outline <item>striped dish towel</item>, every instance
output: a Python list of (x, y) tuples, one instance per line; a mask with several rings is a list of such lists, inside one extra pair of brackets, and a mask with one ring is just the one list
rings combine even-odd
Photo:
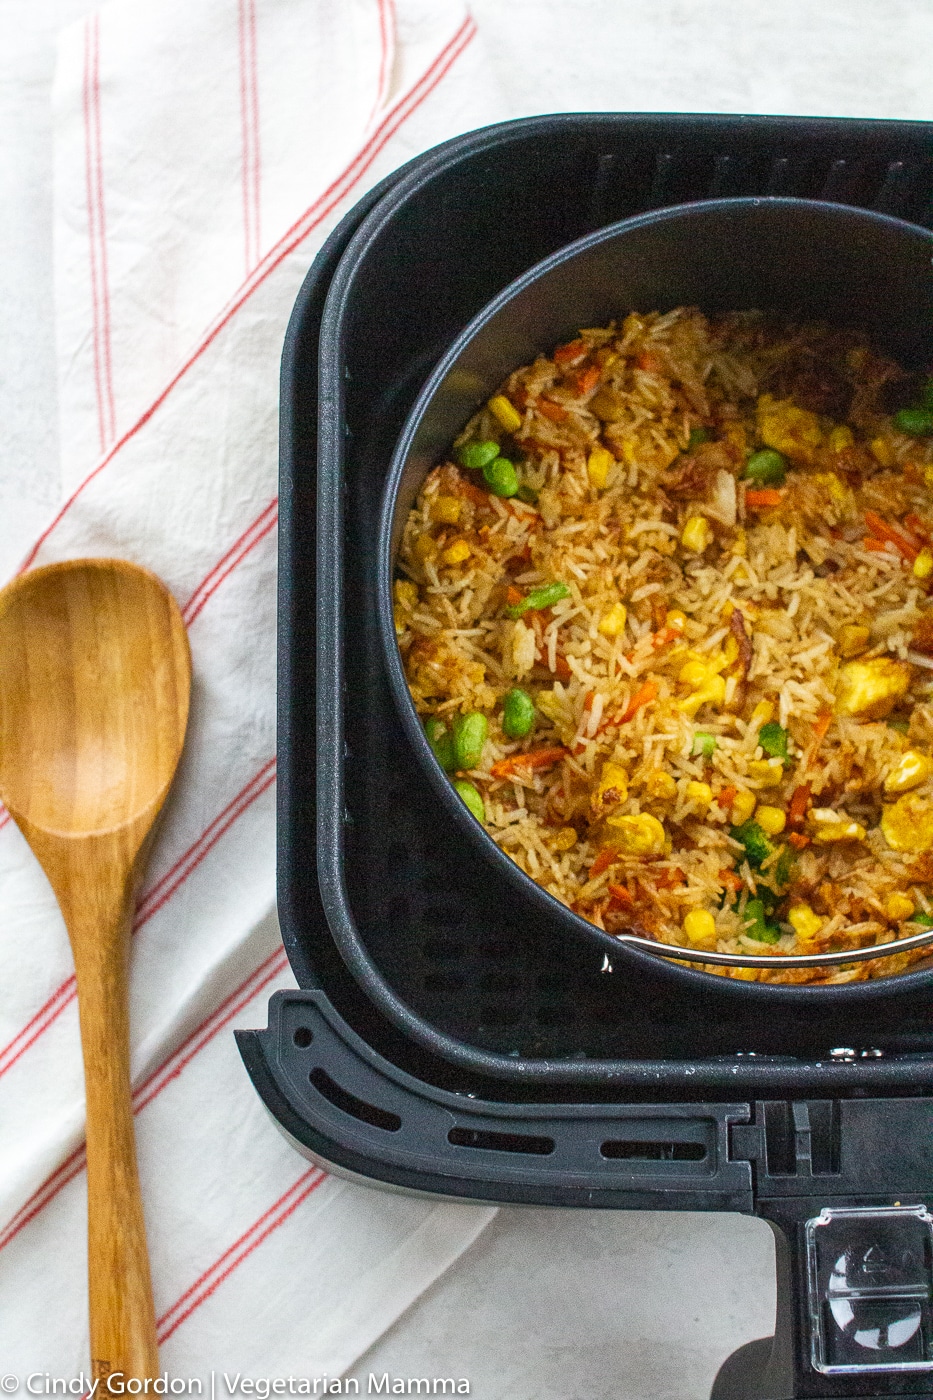
[[(184, 610), (195, 663), (189, 739), (135, 916), (131, 997), (136, 1124), (163, 1364), (171, 1376), (204, 1377), (211, 1369), (257, 1375), (339, 1375), (464, 1250), (491, 1217), (486, 1208), (410, 1200), (332, 1179), (297, 1156), (269, 1123), (238, 1061), (232, 1027), (263, 1024), (267, 997), (292, 982), (274, 918), (275, 562), (278, 366), (285, 325), (303, 276), (326, 234), (366, 188), (421, 149), (507, 114), (490, 82), (471, 19), (459, 0), (116, 0), (61, 36), (55, 95), (55, 256), (64, 504), (29, 553), (24, 568), (81, 555), (117, 555), (143, 563), (165, 579)], [(0, 1372), (87, 1375), (82, 1072), (68, 940), (50, 890), (12, 821), (0, 819)]]

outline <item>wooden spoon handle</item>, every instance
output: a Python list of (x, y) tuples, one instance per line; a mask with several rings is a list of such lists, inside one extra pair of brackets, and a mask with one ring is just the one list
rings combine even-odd
[[(129, 1058), (128, 970), (129, 914), (122, 891), (111, 901), (99, 887), (82, 912), (73, 906), (66, 914), (75, 954), (87, 1104), (88, 1255), (90, 1334), (93, 1378), (103, 1380), (114, 1371), (143, 1379), (158, 1376), (158, 1349), (144, 1219), (135, 1150)], [(75, 926), (90, 916), (111, 926), (98, 929), (95, 939), (75, 937)]]

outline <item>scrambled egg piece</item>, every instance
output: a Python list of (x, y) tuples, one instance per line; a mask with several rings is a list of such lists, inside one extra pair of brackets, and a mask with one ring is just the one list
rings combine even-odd
[(618, 806), (626, 800), (628, 793), (628, 776), (626, 768), (608, 759), (603, 766), (598, 786), (592, 795), (591, 805), (596, 816), (601, 816), (607, 811)]
[(807, 465), (813, 463), (814, 449), (822, 445), (823, 437), (817, 416), (812, 412), (799, 408), (790, 400), (776, 401), (771, 394), (760, 395), (757, 405), (757, 417), (759, 434), (764, 444), (782, 453), (792, 461)]
[(841, 713), (868, 720), (881, 720), (889, 714), (898, 700), (906, 694), (911, 680), (911, 669), (907, 663), (888, 657), (877, 657), (866, 661), (852, 661), (841, 667), (838, 675), (836, 709)]
[(667, 833), (662, 823), (655, 817), (649, 814), (643, 813), (638, 815), (629, 815), (608, 818), (607, 826), (610, 830), (610, 840), (626, 854), (637, 856), (650, 856), (663, 854), (667, 848)]
[(918, 786), (933, 774), (933, 760), (928, 756), (916, 750), (909, 749), (903, 753), (884, 781), (884, 794), (889, 795), (900, 794)]
[(880, 824), (881, 830), (889, 847), (898, 852), (922, 853), (933, 849), (933, 805), (917, 793), (910, 792), (900, 797), (898, 801), (884, 808)]

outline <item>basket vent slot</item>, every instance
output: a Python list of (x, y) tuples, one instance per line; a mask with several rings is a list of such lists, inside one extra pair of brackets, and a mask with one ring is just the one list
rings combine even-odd
[(551, 1137), (516, 1133), (507, 1133), (455, 1127), (448, 1132), (448, 1140), (452, 1145), (461, 1147), (537, 1155), (550, 1155), (555, 1149), (555, 1143)]
[(604, 1141), (599, 1150), (604, 1158), (637, 1161), (704, 1161), (708, 1153), (705, 1144), (696, 1142), (670, 1141), (620, 1140), (615, 1139)]
[(402, 1120), (397, 1114), (363, 1101), (336, 1083), (324, 1069), (318, 1067), (310, 1072), (309, 1079), (319, 1093), (337, 1108), (363, 1122), (386, 1131), (395, 1132), (401, 1128)]

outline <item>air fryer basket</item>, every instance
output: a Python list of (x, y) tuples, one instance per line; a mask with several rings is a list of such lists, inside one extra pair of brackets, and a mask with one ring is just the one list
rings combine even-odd
[(808, 1284), (807, 1225), (825, 1207), (891, 1207), (907, 1230), (933, 1181), (933, 1034), (928, 991), (911, 990), (861, 1006), (856, 1020), (838, 1005), (780, 1017), (724, 1002), (704, 986), (686, 996), (647, 970), (635, 980), (604, 973), (602, 951), (561, 937), (490, 879), (485, 862), (467, 847), (416, 763), (396, 717), (378, 649), (374, 551), (379, 499), (391, 453), (421, 384), (470, 317), (516, 276), (577, 237), (645, 209), (724, 195), (788, 194), (871, 207), (928, 227), (933, 223), (933, 128), (916, 124), (767, 119), (599, 115), (532, 119), (470, 134), (419, 158), (367, 196), (336, 231), (315, 264), (296, 303), (283, 358), (279, 637), (279, 909), (285, 943), (300, 989), (272, 997), (268, 1029), (237, 1034), (246, 1066), (274, 1119), (300, 1150), (339, 1170), (396, 1185), (469, 1198), (587, 1206), (732, 1209), (758, 1213), (777, 1228), (780, 1293), (778, 1341), (735, 1361), (717, 1395), (933, 1394), (922, 1373), (837, 1373), (812, 1351), (818, 1331)]

